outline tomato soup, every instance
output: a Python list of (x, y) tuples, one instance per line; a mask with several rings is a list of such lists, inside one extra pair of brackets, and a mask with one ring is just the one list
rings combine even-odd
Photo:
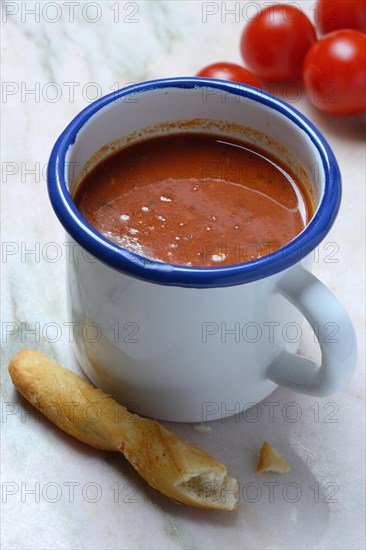
[(183, 133), (175, 135), (153, 137), (126, 147), (97, 164), (86, 176), (78, 187), (74, 199), (79, 211), (93, 227), (105, 237), (120, 246), (147, 258), (178, 265), (216, 267), (246, 262), (268, 254), (282, 247), (302, 231), (313, 214), (311, 200), (301, 183), (286, 167), (267, 154), (242, 142), (207, 134)]

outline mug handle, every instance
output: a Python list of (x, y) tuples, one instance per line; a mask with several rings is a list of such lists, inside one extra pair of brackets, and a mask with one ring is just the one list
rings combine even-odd
[[(356, 366), (357, 345), (355, 332), (351, 321), (346, 311), (331, 291), (311, 273), (298, 264), (288, 271), (276, 284), (276, 290), (301, 311), (313, 329), (317, 327), (317, 336), (322, 356), (321, 365), (299, 355), (284, 350), (272, 361), (267, 370), (267, 377), (275, 383), (298, 392), (314, 396), (324, 396), (337, 392), (349, 383)], [(338, 329), (335, 338), (330, 338), (326, 330), (330, 322)]]

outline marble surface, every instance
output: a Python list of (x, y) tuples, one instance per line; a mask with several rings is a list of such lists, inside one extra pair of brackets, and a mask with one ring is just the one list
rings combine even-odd
[[(341, 119), (326, 117), (312, 109), (298, 86), (277, 84), (270, 90), (288, 100), (320, 127), (338, 158), (344, 181), (343, 201), (338, 220), (316, 254), (315, 273), (347, 307), (357, 331), (359, 347), (358, 369), (350, 385), (337, 395), (322, 399), (299, 395), (280, 388), (249, 413), (210, 423), (212, 432), (197, 430), (194, 425), (170, 425), (176, 432), (207, 450), (227, 466), (240, 483), (240, 499), (235, 513), (200, 511), (176, 505), (146, 485), (122, 457), (94, 450), (68, 437), (38, 415), (14, 390), (6, 370), (10, 358), (21, 348), (39, 348), (75, 371), (81, 372), (72, 352), (65, 301), (65, 235), (49, 204), (44, 173), (52, 145), (69, 120), (96, 97), (129, 83), (160, 77), (190, 75), (209, 63), (223, 59), (240, 63), (238, 41), (246, 19), (251, 16), (251, 2), (176, 1), (138, 2), (2, 2), (3, 85), (2, 110), (3, 147), (2, 152), (2, 455), (2, 548), (7, 549), (111, 549), (216, 548), (229, 549), (289, 548), (364, 549), (364, 358), (365, 146), (365, 117)], [(265, 438), (293, 465), (290, 474), (255, 474), (257, 452)], [(304, 330), (300, 348), (310, 357), (318, 353), (311, 331)], [(313, 2), (298, 2), (310, 15)]]

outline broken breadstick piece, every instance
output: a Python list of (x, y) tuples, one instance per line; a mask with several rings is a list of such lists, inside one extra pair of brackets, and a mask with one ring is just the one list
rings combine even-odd
[(101, 390), (95, 388), (71, 371), (61, 366), (37, 350), (23, 350), (16, 355), (9, 364), (9, 372), (15, 386), (21, 394), (59, 428), (83, 442), (99, 449), (121, 452), (138, 472), (150, 485), (175, 501), (198, 508), (233, 510), (236, 506), (237, 482), (234, 478), (228, 477), (226, 468), (203, 450), (186, 442), (154, 420), (143, 418), (130, 412)]
[(261, 449), (256, 471), (257, 473), (270, 472), (282, 473), (286, 473), (290, 471), (290, 467), (289, 463), (274, 450), (271, 446), (269, 442), (265, 441), (263, 444)]

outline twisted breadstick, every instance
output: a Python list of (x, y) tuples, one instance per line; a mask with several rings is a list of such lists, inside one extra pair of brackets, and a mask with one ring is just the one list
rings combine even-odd
[(18, 353), (9, 364), (9, 372), (15, 386), (21, 394), (59, 428), (83, 442), (99, 449), (121, 452), (144, 479), (153, 487), (174, 500), (188, 505), (203, 508), (231, 510), (235, 508), (237, 487), (236, 479), (228, 477), (226, 468), (207, 453), (183, 440), (154, 420), (146, 419), (130, 413), (102, 390), (95, 388), (74, 373), (51, 360), (39, 351), (25, 350)]

